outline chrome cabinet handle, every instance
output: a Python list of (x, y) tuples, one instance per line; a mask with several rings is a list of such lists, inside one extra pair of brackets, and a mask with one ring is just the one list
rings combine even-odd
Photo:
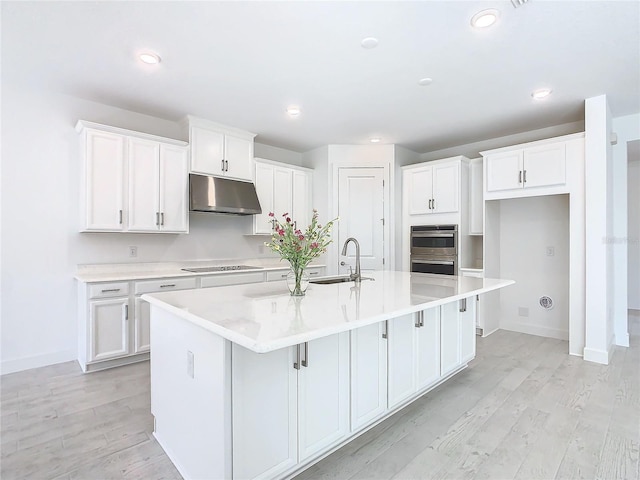
[(223, 160), (221, 160), (221, 171), (224, 172), (225, 170), (225, 161)]
[(317, 275), (320, 273), (317, 271), (313, 271), (315, 272), (309, 272), (310, 277), (311, 276), (313, 275)]
[(160, 225), (164, 226), (164, 212), (161, 212), (160, 214), (161, 222), (160, 220)]
[(309, 356), (308, 349), (308, 342), (305, 342), (304, 345), (304, 358), (301, 362), (301, 365), (304, 367), (308, 367), (308, 360)]
[(129, 308), (128, 304), (126, 304), (124, 305), (125, 309), (125, 320), (128, 320), (129, 318)]
[(122, 225), (123, 223), (123, 211), (121, 208), (119, 211), (119, 224)]
[(296, 360), (293, 365), (294, 369), (299, 370), (300, 370), (300, 347), (299, 343), (296, 347)]
[(519, 178), (518, 182), (519, 184), (522, 183), (522, 171), (519, 171)]
[(112, 289), (102, 289), (101, 292), (102, 293), (116, 292), (120, 291), (120, 288), (114, 288)]
[(527, 172), (525, 169), (523, 172), (523, 183), (526, 183), (527, 181)]
[(427, 207), (431, 210), (432, 209), (431, 205), (432, 201), (432, 199), (429, 199), (429, 207)]
[(419, 311), (418, 313), (417, 311), (416, 320), (414, 325), (416, 328), (420, 328), (421, 324), (421, 311)]
[(171, 288), (176, 287), (176, 284), (163, 284), (165, 285), (160, 285), (160, 288)]
[(467, 308), (466, 298), (460, 300), (460, 306), (459, 311), (462, 312), (466, 312)]
[(156, 226), (159, 226), (159, 212), (156, 212)]
[(388, 320), (384, 322), (384, 330), (382, 334), (382, 338), (385, 339), (389, 338), (388, 337)]
[(282, 273), (281, 278), (286, 278), (288, 274), (283, 274)]
[(225, 160), (225, 171), (228, 172), (228, 160)]
[(436, 208), (435, 199), (432, 199), (432, 209), (435, 210)]

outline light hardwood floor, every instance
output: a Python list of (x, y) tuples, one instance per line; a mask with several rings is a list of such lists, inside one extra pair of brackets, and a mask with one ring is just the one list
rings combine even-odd
[[(478, 340), (478, 356), (463, 372), (298, 476), (296, 480), (321, 479), (532, 479), (573, 478), (619, 480), (639, 479), (640, 411), (640, 311), (630, 313), (631, 348), (616, 348), (610, 366), (596, 365), (568, 355), (566, 342), (505, 331)], [(152, 436), (153, 421), (149, 405), (149, 363), (144, 363), (83, 375), (75, 361), (1, 377), (1, 479), (177, 479), (181, 477)]]

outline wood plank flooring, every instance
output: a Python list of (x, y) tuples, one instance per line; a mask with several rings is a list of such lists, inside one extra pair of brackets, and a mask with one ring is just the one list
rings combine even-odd
[[(630, 348), (616, 347), (610, 366), (598, 365), (567, 355), (567, 342), (504, 331), (478, 340), (477, 357), (465, 371), (299, 475), (296, 479), (574, 479), (639, 480), (640, 422), (640, 311), (630, 311)], [(1, 479), (60, 479), (71, 480), (134, 479), (181, 479), (179, 474), (152, 436), (153, 423), (149, 403), (149, 363), (142, 363), (84, 375), (74, 361), (1, 377), (0, 472)]]

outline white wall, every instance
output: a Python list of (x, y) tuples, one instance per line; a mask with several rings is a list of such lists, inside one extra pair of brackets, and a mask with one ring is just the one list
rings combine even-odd
[[(251, 232), (252, 218), (201, 214), (191, 214), (189, 235), (78, 233), (79, 170), (78, 139), (74, 127), (77, 120), (82, 119), (178, 139), (185, 139), (181, 127), (175, 123), (68, 96), (22, 91), (3, 84), (2, 97), (2, 230), (1, 234), (2, 290), (1, 321), (2, 334), (0, 359), (3, 372), (75, 359), (76, 353), (76, 286), (73, 277), (77, 264), (143, 262), (271, 256), (269, 252), (260, 255), (263, 238), (243, 235)], [(138, 258), (128, 258), (129, 245), (138, 245)], [(284, 160), (297, 156), (291, 151)]]
[(394, 149), (395, 157), (395, 194), (394, 198), (395, 208), (395, 220), (392, 233), (395, 239), (395, 270), (403, 270), (403, 252), (402, 245), (403, 239), (407, 237), (402, 230), (403, 226), (403, 219), (402, 215), (403, 189), (402, 183), (403, 179), (402, 171), (401, 167), (407, 165), (418, 163), (421, 155), (408, 149), (396, 145)]
[(628, 240), (627, 244), (628, 252), (628, 308), (640, 310), (640, 140), (636, 140), (628, 143), (629, 148), (628, 179)]
[[(569, 336), (569, 195), (552, 195), (546, 196), (501, 200), (499, 209), (500, 249), (499, 253), (500, 277), (512, 279), (517, 282), (500, 296), (500, 328), (510, 330), (566, 340)], [(548, 311), (539, 306), (539, 298), (544, 295), (551, 297), (554, 301), (554, 307)], [(554, 256), (547, 256), (547, 247), (553, 247)]]
[(303, 156), (301, 153), (288, 150), (279, 147), (275, 147), (259, 143), (259, 141), (254, 141), (254, 156), (260, 158), (276, 161), (299, 166), (303, 166)]

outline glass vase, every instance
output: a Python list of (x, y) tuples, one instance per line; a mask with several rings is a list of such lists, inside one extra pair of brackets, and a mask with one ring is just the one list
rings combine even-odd
[(291, 296), (304, 296), (307, 288), (309, 284), (309, 276), (305, 270), (305, 268), (291, 268), (291, 269), (286, 278), (287, 283)]

